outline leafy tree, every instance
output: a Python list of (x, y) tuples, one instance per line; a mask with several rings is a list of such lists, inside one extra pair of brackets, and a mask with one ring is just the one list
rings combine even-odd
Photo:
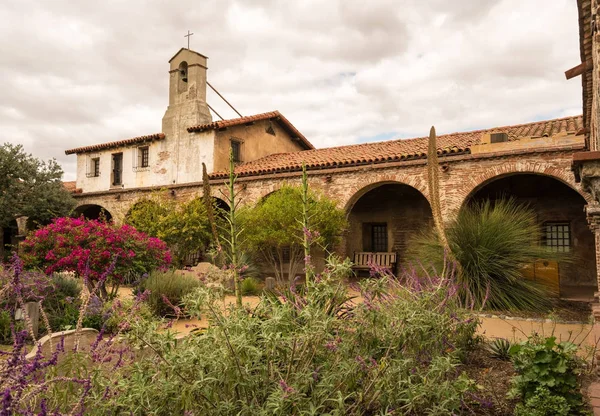
[[(282, 280), (285, 274), (292, 279), (304, 261), (304, 235), (303, 222), (304, 214), (303, 193), (301, 188), (285, 186), (276, 192), (268, 196), (254, 207), (240, 211), (240, 218), (243, 225), (244, 245), (247, 250), (266, 261), (272, 267), (277, 279)], [(310, 219), (310, 240), (328, 251), (337, 241), (342, 231), (346, 228), (347, 224), (344, 212), (338, 208), (334, 202), (327, 197), (308, 192), (307, 215)], [(284, 261), (287, 254), (289, 249), (289, 261)]]
[(503, 310), (546, 310), (550, 304), (548, 290), (523, 277), (523, 267), (542, 259), (554, 259), (558, 256), (538, 244), (540, 231), (534, 212), (512, 200), (499, 200), (494, 202), (486, 201), (464, 208), (446, 230), (451, 257), (444, 248), (435, 230), (413, 241), (410, 257), (422, 264), (441, 270), (450, 258), (458, 263), (456, 275), (459, 285), (459, 295), (463, 301), (476, 307)]
[(71, 195), (64, 187), (61, 179), (63, 174), (62, 168), (54, 159), (44, 162), (26, 153), (21, 145), (13, 145), (6, 142), (0, 149), (0, 226), (4, 227), (12, 220), (20, 216), (29, 216), (34, 222), (47, 223), (54, 218), (68, 215), (75, 206), (75, 202)]
[(169, 197), (165, 192), (159, 192), (135, 204), (126, 216), (126, 223), (151, 236), (159, 238), (167, 243), (172, 250), (177, 261), (181, 263), (187, 255), (206, 249), (210, 243), (211, 232), (205, 205), (200, 197), (185, 203), (178, 202)]

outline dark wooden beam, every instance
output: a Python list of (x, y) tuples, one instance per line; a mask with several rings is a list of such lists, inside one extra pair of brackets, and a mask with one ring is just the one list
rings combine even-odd
[(564, 72), (567, 80), (571, 79), (577, 76), (581, 75), (585, 72), (592, 69), (593, 67), (593, 62), (590, 60), (587, 61), (582, 63)]

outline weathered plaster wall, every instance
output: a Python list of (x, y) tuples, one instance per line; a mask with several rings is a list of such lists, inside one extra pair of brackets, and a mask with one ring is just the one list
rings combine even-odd
[(505, 142), (493, 143), (484, 143), (471, 146), (471, 154), (481, 154), (493, 152), (512, 151), (520, 149), (523, 150), (530, 150), (541, 149), (549, 147), (566, 146), (579, 145), (583, 146), (585, 143), (585, 137), (582, 135), (569, 134), (566, 132), (551, 136), (539, 137), (523, 137), (518, 139)]
[[(215, 141), (214, 162), (214, 172), (229, 170), (229, 156), (232, 139), (241, 142), (241, 156), (242, 162), (246, 162), (253, 161), (271, 154), (280, 153), (296, 152), (304, 149), (298, 141), (292, 140), (291, 136), (275, 121), (264, 120), (250, 125), (245, 125), (230, 127), (216, 133)], [(270, 134), (266, 132), (268, 127), (272, 127), (275, 135)]]
[[(94, 153), (86, 153), (77, 155), (77, 187), (81, 189), (86, 193), (93, 192), (107, 191), (113, 188), (112, 183), (112, 154), (123, 153), (122, 185), (115, 188), (129, 189), (152, 186), (165, 186), (183, 183), (197, 182), (202, 180), (202, 162), (206, 163), (208, 171), (212, 171), (214, 131), (211, 130), (195, 134), (185, 133), (177, 137), (168, 136), (163, 140), (149, 143), (149, 168), (133, 168), (137, 164), (138, 146), (133, 146), (116, 148)], [(100, 177), (87, 177), (86, 173), (90, 170), (91, 158), (100, 157)]]

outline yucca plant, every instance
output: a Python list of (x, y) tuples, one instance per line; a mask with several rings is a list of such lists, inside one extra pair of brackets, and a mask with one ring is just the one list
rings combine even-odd
[(490, 353), (491, 357), (506, 361), (510, 360), (510, 354), (511, 342), (504, 338), (496, 338), (487, 345), (488, 352)]
[(411, 257), (422, 264), (441, 270), (448, 259), (454, 259), (458, 264), (456, 277), (459, 288), (459, 294), (464, 304), (478, 309), (487, 308), (499, 310), (528, 310), (545, 311), (552, 305), (549, 289), (524, 278), (522, 268), (539, 260), (558, 259), (558, 255), (539, 245), (540, 231), (534, 212), (527, 207), (519, 204), (513, 199), (492, 201), (488, 200), (464, 207), (446, 230), (448, 242), (451, 253), (446, 253), (434, 231), (416, 238), (412, 247)]

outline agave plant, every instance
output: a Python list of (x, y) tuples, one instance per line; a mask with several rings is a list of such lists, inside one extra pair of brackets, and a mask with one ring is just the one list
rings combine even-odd
[(487, 349), (491, 356), (491, 357), (506, 361), (510, 360), (510, 353), (511, 343), (507, 339), (503, 338), (496, 338), (487, 345)]
[(531, 310), (544, 311), (548, 309), (551, 303), (549, 289), (523, 278), (523, 267), (540, 260), (558, 259), (556, 253), (551, 253), (539, 244), (540, 229), (533, 211), (511, 199), (506, 200), (486, 201), (463, 208), (454, 221), (446, 230), (450, 253), (446, 253), (435, 231), (416, 238), (412, 247), (412, 258), (425, 265), (430, 265), (439, 270), (444, 267), (444, 262), (449, 258), (459, 263), (456, 277), (459, 287), (459, 294), (464, 303), (475, 308), (487, 308), (501, 310)]

